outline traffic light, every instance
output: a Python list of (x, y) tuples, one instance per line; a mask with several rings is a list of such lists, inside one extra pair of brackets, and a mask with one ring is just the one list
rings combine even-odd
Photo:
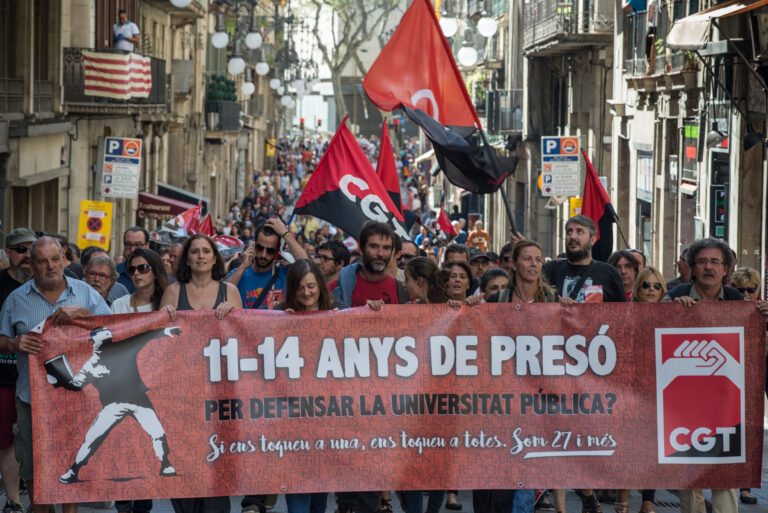
[(399, 119), (395, 118), (394, 121), (394, 125), (397, 127), (399, 124)]
[(322, 125), (322, 119), (318, 119), (317, 122), (317, 127), (321, 127)]
[(303, 131), (305, 127), (304, 122), (304, 118), (300, 118), (300, 129)]

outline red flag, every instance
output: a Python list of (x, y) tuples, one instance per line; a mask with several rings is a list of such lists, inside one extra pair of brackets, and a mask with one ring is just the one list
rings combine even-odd
[(387, 123), (385, 120), (383, 123), (379, 155), (376, 172), (381, 181), (398, 211), (402, 213), (400, 186), (399, 179), (397, 173), (393, 150), (389, 136)]
[(440, 212), (438, 218), (438, 223), (440, 230), (447, 234), (452, 235), (457, 235), (457, 234), (448, 216), (444, 210), (442, 203), (441, 205)]
[(444, 125), (460, 126), (481, 128), (480, 122), (455, 61), (450, 47), (441, 30), (432, 5), (429, 0), (414, 0), (404, 15), (395, 31), (370, 69), (363, 81), (363, 86), (370, 100), (383, 110), (390, 111), (402, 105), (421, 109)]
[(616, 214), (609, 197), (584, 149), (580, 150), (586, 162), (586, 173), (581, 213), (591, 219), (597, 227), (596, 242), (592, 249), (593, 258), (603, 261), (607, 260), (613, 250), (613, 234), (611, 225), (614, 221)]
[(209, 213), (199, 224), (197, 228), (197, 233), (202, 233), (211, 237), (215, 236), (216, 233), (213, 227), (212, 222), (211, 216)]
[(311, 175), (293, 212), (303, 215), (311, 215), (325, 220), (337, 226), (346, 232), (357, 236), (364, 223), (370, 219), (390, 224), (397, 235), (405, 239), (409, 239), (407, 232), (400, 223), (403, 219), (355, 138), (347, 127), (345, 118), (329, 144), (327, 149)]

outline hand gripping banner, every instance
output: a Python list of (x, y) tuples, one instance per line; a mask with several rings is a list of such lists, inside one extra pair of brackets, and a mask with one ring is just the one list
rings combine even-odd
[(63, 327), (45, 326), (43, 351), (31, 359), (35, 489), (38, 502), (57, 502), (274, 493), (398, 489), (637, 488), (723, 488), (759, 485), (761, 463), (765, 325), (752, 302), (698, 304), (689, 310), (677, 304), (586, 304), (564, 309), (555, 304), (488, 304), (454, 310), (446, 305), (393, 306), (376, 313), (365, 308), (305, 315), (241, 310), (218, 322), (212, 312), (180, 312), (174, 324), (162, 313), (85, 318)]

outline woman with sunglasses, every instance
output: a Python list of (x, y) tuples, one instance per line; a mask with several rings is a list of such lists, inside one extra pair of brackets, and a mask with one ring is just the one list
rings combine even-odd
[(167, 272), (160, 256), (154, 250), (139, 248), (132, 252), (126, 263), (126, 270), (135, 288), (135, 293), (123, 296), (115, 300), (111, 306), (112, 312), (118, 314), (155, 311), (160, 309), (160, 302), (169, 283)]
[[(667, 289), (663, 277), (659, 271), (653, 267), (648, 266), (638, 273), (637, 278), (631, 293), (631, 302), (650, 302), (655, 303), (660, 302), (666, 293)], [(655, 513), (655, 490), (641, 490), (642, 502), (640, 513)], [(623, 490), (617, 490), (617, 497), (614, 508), (617, 513), (626, 513), (628, 510), (628, 503), (630, 490), (625, 489)]]
[(631, 299), (632, 302), (660, 302), (666, 293), (667, 289), (663, 278), (658, 270), (652, 267), (646, 267), (638, 274), (636, 282), (632, 290)]

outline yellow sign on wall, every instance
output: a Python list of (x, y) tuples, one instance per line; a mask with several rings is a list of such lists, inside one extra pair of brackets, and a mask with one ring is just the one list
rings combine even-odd
[(581, 214), (582, 206), (583, 201), (582, 198), (573, 197), (569, 199), (569, 217), (573, 217), (573, 216)]
[(83, 248), (90, 246), (98, 246), (108, 252), (113, 216), (113, 204), (109, 202), (82, 200), (80, 204), (79, 225), (77, 241), (78, 247)]
[(266, 156), (269, 157), (274, 157), (276, 152), (276, 138), (272, 138), (268, 140), (268, 144), (266, 146)]

